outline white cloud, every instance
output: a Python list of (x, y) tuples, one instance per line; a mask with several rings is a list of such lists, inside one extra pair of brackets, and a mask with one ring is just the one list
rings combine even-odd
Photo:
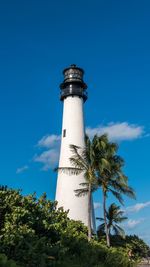
[(98, 202), (94, 202), (94, 208), (95, 210), (101, 208), (101, 204)]
[(142, 218), (137, 220), (131, 219), (129, 219), (126, 225), (126, 228), (129, 230), (131, 230), (135, 228), (145, 220)]
[(52, 134), (53, 135), (46, 135), (39, 140), (37, 145), (40, 147), (47, 148), (49, 148), (57, 145), (61, 142), (60, 141), (61, 136), (60, 135), (56, 135)]
[(107, 133), (110, 140), (116, 141), (131, 140), (136, 139), (140, 137), (144, 134), (144, 129), (142, 126), (138, 126), (133, 124), (130, 124), (127, 122), (116, 123), (112, 122), (113, 123), (109, 123), (106, 125), (101, 125), (95, 128), (87, 127), (86, 131), (89, 136), (92, 137), (96, 134), (99, 135), (103, 135), (101, 134)]
[[(121, 122), (123, 123), (110, 123), (106, 125), (101, 125), (95, 128), (87, 127), (86, 131), (89, 136), (92, 137), (96, 134), (100, 135), (106, 133), (107, 133), (110, 139), (116, 141), (126, 140), (130, 140), (135, 139), (140, 137), (144, 134), (144, 130), (142, 126), (138, 126), (133, 124), (130, 124), (126, 122)], [(43, 170), (48, 170), (55, 167), (57, 165), (59, 157), (60, 143), (61, 137), (62, 136), (54, 134), (50, 134), (52, 135), (46, 135), (44, 136), (38, 141), (37, 146), (38, 148), (43, 150), (42, 152), (38, 152), (36, 156), (35, 154), (34, 160), (35, 162), (39, 162), (43, 164)]]
[(60, 135), (56, 135), (52, 134), (53, 135), (46, 135), (39, 140), (37, 145), (40, 149), (44, 150), (43, 151), (39, 153), (34, 156), (34, 161), (43, 164), (42, 170), (46, 171), (50, 169), (53, 169), (57, 165), (59, 158), (60, 140), (61, 139)]
[(126, 208), (126, 212), (132, 212), (130, 213), (134, 212), (138, 212), (143, 209), (147, 207), (150, 207), (150, 201), (143, 203), (138, 203), (132, 206), (130, 206)]
[(30, 168), (26, 165), (25, 166), (18, 168), (17, 167), (16, 174), (19, 174), (24, 172), (28, 169)]
[(56, 165), (59, 159), (59, 152), (58, 150), (54, 148), (55, 149), (51, 149), (44, 151), (40, 154), (35, 156), (34, 159), (35, 162), (38, 162), (43, 164), (43, 166), (42, 170), (46, 171), (50, 169), (52, 169), (57, 166)]

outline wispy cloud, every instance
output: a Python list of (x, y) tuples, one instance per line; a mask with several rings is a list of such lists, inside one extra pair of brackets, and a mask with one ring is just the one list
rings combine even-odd
[(58, 150), (54, 149), (50, 149), (48, 150), (43, 152), (39, 155), (35, 155), (34, 160), (36, 162), (42, 163), (43, 165), (42, 170), (46, 171), (50, 169), (54, 169), (52, 168), (56, 167), (56, 165), (58, 161), (59, 157), (59, 153)]
[(53, 135), (46, 135), (39, 140), (37, 145), (40, 147), (46, 148), (50, 148), (54, 146), (55, 146), (59, 145), (57, 144), (60, 143), (61, 136), (60, 135), (56, 135), (52, 134)]
[[(53, 135), (46, 135), (44, 136), (38, 141), (37, 146), (40, 150), (40, 152), (34, 156), (34, 161), (37, 162), (41, 163), (43, 165), (42, 170), (46, 171), (55, 167), (58, 162), (59, 158), (60, 140), (60, 135), (56, 135), (52, 134)], [(41, 151), (42, 148), (42, 153)]]
[(127, 213), (131, 213), (138, 212), (143, 209), (147, 207), (150, 207), (150, 201), (142, 203), (138, 203), (132, 206), (127, 207), (125, 211)]
[(19, 174), (24, 172), (28, 169), (30, 168), (26, 165), (25, 166), (18, 168), (17, 167), (16, 174)]
[(144, 218), (142, 218), (137, 220), (131, 219), (129, 219), (126, 225), (126, 228), (129, 230), (131, 230), (135, 228), (144, 221)]
[(107, 133), (110, 140), (116, 141), (131, 140), (139, 138), (144, 135), (144, 130), (143, 126), (139, 126), (134, 124), (129, 124), (128, 122), (124, 122), (118, 123), (111, 122), (106, 125), (101, 125), (94, 128), (88, 127), (87, 127), (86, 131), (89, 136), (92, 137), (96, 134), (99, 135), (103, 135), (101, 134)]

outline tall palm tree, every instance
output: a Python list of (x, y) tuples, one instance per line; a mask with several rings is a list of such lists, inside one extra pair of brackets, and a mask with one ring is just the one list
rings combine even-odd
[[(117, 224), (119, 224), (126, 220), (127, 218), (128, 217), (124, 216), (124, 213), (121, 209), (120, 211), (120, 206), (118, 206), (115, 203), (111, 204), (106, 213), (107, 222), (109, 238), (110, 238), (111, 231), (115, 233), (115, 235), (119, 235), (123, 237), (123, 238), (125, 237), (125, 233), (123, 229)], [(103, 222), (98, 228), (98, 232), (105, 232), (105, 225), (104, 218), (96, 218), (99, 220)]]
[(72, 156), (71, 156), (70, 160), (72, 167), (62, 167), (58, 168), (58, 171), (70, 172), (70, 174), (74, 174), (79, 175), (82, 171), (84, 174), (85, 182), (79, 185), (83, 188), (74, 190), (77, 197), (83, 196), (87, 194), (88, 194), (88, 241), (92, 240), (91, 239), (92, 233), (91, 212), (92, 214), (92, 192), (97, 189), (97, 183), (95, 169), (95, 153), (93, 143), (94, 142), (90, 140), (88, 136), (86, 136), (85, 139), (85, 147), (82, 148), (74, 145), (70, 145), (70, 148), (72, 152)]
[[(135, 198), (135, 194), (132, 188), (128, 186), (128, 179), (124, 174), (122, 168), (124, 166), (124, 162), (122, 158), (121, 157), (116, 155), (118, 148), (117, 144), (109, 142), (107, 137), (105, 134), (105, 145), (103, 150), (101, 146), (101, 148), (99, 152), (97, 152), (97, 167), (96, 165), (97, 173), (97, 180), (98, 186), (102, 189), (103, 197), (103, 209), (104, 219), (106, 238), (108, 248), (110, 246), (110, 242), (109, 233), (107, 222), (106, 201), (109, 192), (110, 192), (118, 199), (121, 204), (123, 204), (123, 199), (122, 195), (127, 195), (128, 197)], [(102, 156), (104, 157), (107, 164), (105, 168), (101, 167), (99, 160)], [(101, 144), (101, 138), (100, 136), (98, 141), (97, 139), (96, 142), (100, 142)]]
[(93, 145), (88, 136), (86, 136), (85, 139), (85, 147), (81, 149), (80, 148), (73, 145), (70, 146), (72, 151), (72, 156), (70, 159), (70, 161), (72, 165), (75, 169), (79, 169), (83, 171), (84, 173), (85, 183), (79, 185), (83, 187), (75, 190), (76, 197), (80, 197), (85, 195), (88, 194), (88, 241), (92, 240), (91, 239), (92, 233), (92, 225), (91, 221), (92, 209), (92, 192), (96, 190), (97, 186), (96, 185), (95, 166), (95, 154), (93, 149)]

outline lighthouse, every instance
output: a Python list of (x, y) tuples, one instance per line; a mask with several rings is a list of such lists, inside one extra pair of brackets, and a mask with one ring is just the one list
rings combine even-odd
[[(83, 148), (85, 144), (85, 138), (84, 117), (83, 106), (87, 99), (87, 86), (83, 80), (84, 71), (80, 68), (75, 65), (71, 65), (71, 66), (63, 70), (64, 80), (60, 86), (61, 91), (60, 95), (60, 99), (63, 103), (63, 120), (62, 124), (61, 147), (60, 152), (59, 167), (73, 167), (70, 162), (70, 158), (72, 155), (70, 148), (71, 143), (72, 144)], [(68, 215), (70, 219), (78, 220), (82, 221), (85, 225), (88, 225), (88, 196), (77, 197), (75, 194), (75, 190), (81, 188), (80, 184), (85, 182), (84, 173), (78, 175), (72, 174), (66, 172), (60, 171), (58, 173), (56, 193), (56, 200), (58, 203), (58, 207), (62, 207), (66, 210), (70, 210), (69, 211)]]

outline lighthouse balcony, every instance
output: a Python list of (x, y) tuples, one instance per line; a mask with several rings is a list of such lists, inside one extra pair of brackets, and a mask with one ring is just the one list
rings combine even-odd
[(81, 98), (83, 98), (84, 102), (87, 100), (88, 96), (87, 92), (82, 88), (76, 87), (69, 87), (65, 88), (61, 90), (60, 99), (63, 101), (66, 97), (70, 96), (74, 97), (72, 96), (77, 96)]

